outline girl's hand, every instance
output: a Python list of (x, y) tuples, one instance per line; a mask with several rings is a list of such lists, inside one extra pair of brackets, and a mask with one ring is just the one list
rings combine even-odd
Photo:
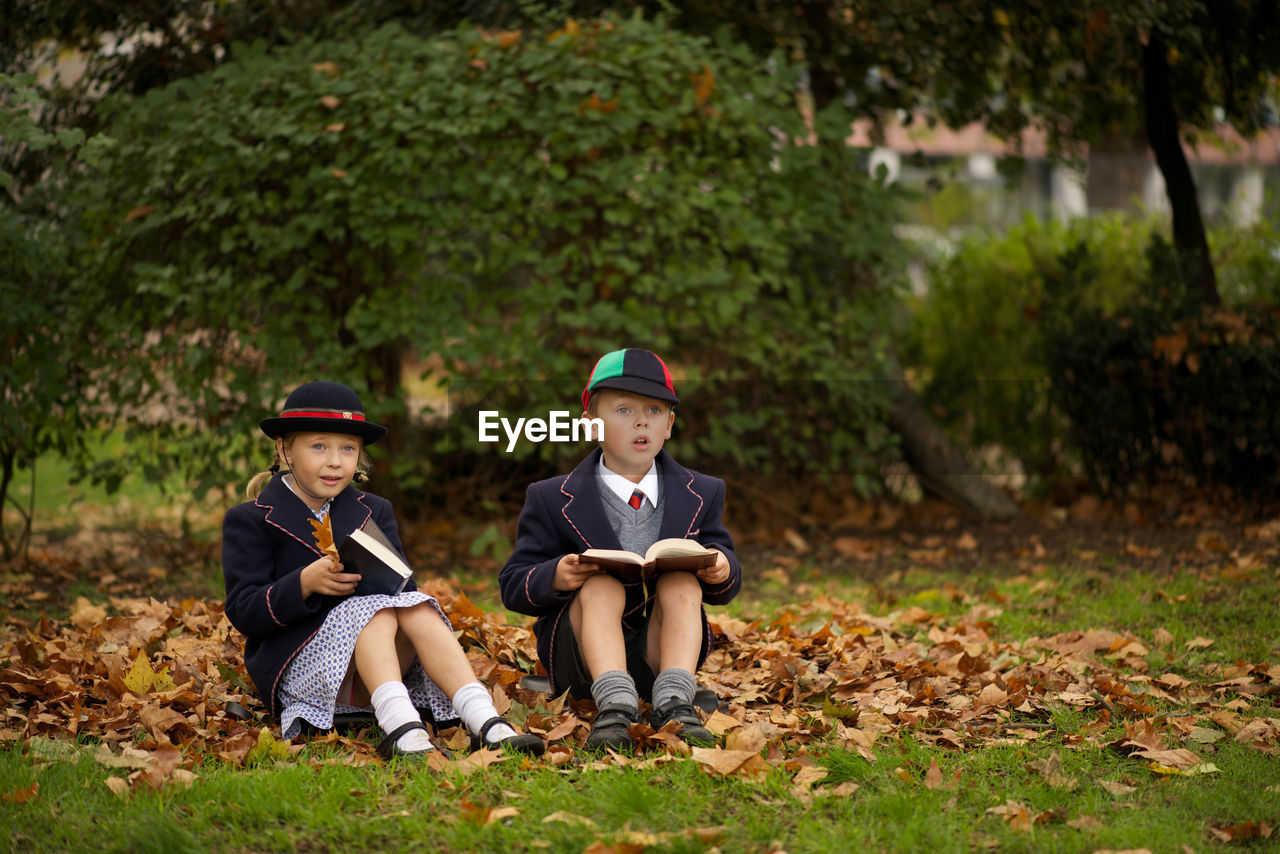
[(567, 554), (560, 559), (556, 567), (553, 588), (560, 591), (571, 591), (579, 589), (589, 576), (604, 571), (596, 564), (581, 560), (578, 554)]
[(327, 555), (318, 559), (301, 570), (301, 583), (303, 598), (308, 597), (313, 594), (344, 596), (352, 593), (361, 577), (358, 573), (344, 573), (342, 563), (332, 556)]
[(717, 549), (717, 560), (712, 566), (703, 568), (696, 573), (698, 578), (703, 582), (709, 585), (721, 585), (729, 579), (731, 572), (731, 568), (726, 555)]

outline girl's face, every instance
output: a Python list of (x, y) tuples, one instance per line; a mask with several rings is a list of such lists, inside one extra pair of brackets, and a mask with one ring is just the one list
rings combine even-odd
[(319, 510), (327, 500), (341, 493), (351, 482), (356, 472), (363, 441), (358, 436), (336, 433), (300, 433), (281, 440), (281, 452), (303, 499), (313, 510)]
[(614, 390), (600, 390), (594, 415), (603, 421), (604, 432), (602, 442), (605, 467), (638, 483), (646, 473), (666, 440), (670, 438), (675, 414), (667, 402), (631, 393)]

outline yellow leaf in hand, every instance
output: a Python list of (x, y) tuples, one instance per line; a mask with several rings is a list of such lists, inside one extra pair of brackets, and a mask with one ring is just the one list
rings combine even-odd
[(325, 554), (330, 555), (337, 559), (338, 551), (335, 544), (329, 519), (327, 515), (323, 522), (314, 519), (309, 520), (315, 532), (316, 546)]

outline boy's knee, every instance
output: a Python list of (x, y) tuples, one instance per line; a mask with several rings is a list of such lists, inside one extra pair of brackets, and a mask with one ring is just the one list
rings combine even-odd
[(696, 576), (688, 572), (675, 572), (662, 575), (658, 578), (655, 592), (660, 601), (671, 603), (688, 602), (695, 602), (700, 604), (702, 600), (702, 588)]
[(575, 632), (581, 633), (588, 619), (595, 621), (620, 619), (626, 604), (626, 596), (624, 588), (618, 580), (605, 574), (598, 574), (589, 577), (578, 590), (570, 606), (569, 616)]
[(621, 582), (616, 578), (605, 573), (598, 573), (588, 577), (584, 582), (578, 592), (578, 599), (591, 602), (598, 601), (608, 601), (612, 599), (625, 599), (625, 591)]

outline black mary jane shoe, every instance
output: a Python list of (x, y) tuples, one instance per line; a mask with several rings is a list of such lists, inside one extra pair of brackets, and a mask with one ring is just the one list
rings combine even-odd
[[(472, 737), (472, 749), (478, 749), (482, 747), (495, 748), (505, 748), (520, 753), (536, 757), (542, 755), (546, 748), (545, 741), (536, 735), (519, 733), (516, 727), (504, 718), (498, 716), (490, 719), (481, 726), (478, 735)], [(505, 724), (518, 734), (491, 744), (486, 740), (487, 733), (496, 725)]]
[(429, 755), (435, 753), (447, 759), (451, 757), (449, 750), (437, 745), (425, 750), (409, 751), (400, 748), (397, 743), (399, 738), (410, 731), (417, 729), (427, 731), (427, 727), (420, 721), (409, 721), (384, 736), (377, 746), (377, 753), (384, 759), (389, 761), (397, 757), (405, 757), (424, 758)]

